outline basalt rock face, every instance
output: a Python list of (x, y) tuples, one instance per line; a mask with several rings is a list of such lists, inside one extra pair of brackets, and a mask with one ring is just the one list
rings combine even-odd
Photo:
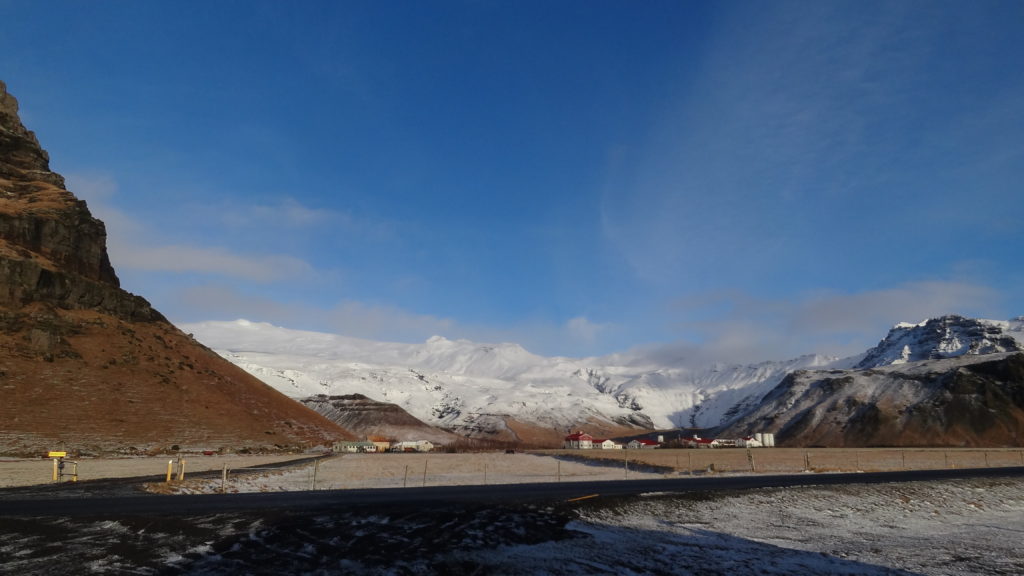
[(458, 439), (455, 435), (428, 425), (414, 417), (397, 405), (373, 400), (360, 394), (334, 396), (318, 395), (303, 399), (302, 403), (343, 427), (363, 437), (378, 437), (391, 438), (402, 441), (428, 440), (438, 443), (446, 444)]
[(15, 307), (38, 301), (66, 309), (98, 309), (124, 319), (136, 321), (164, 320), (144, 299), (119, 289), (119, 281), (107, 255), (105, 225), (90, 214), (85, 202), (78, 199), (65, 189), (63, 177), (50, 171), (48, 154), (40, 147), (34, 134), (23, 126), (19, 119), (17, 102), (0, 81), (0, 306)]
[(889, 365), (867, 370), (799, 371), (788, 376), (762, 400), (761, 405), (722, 433), (722, 437), (739, 437), (760, 431), (773, 432), (779, 445), (798, 446), (935, 446), (984, 447), (1024, 445), (1024, 353), (1008, 352), (983, 355), (970, 355)]
[(91, 215), (86, 204), (65, 189), (64, 178), (49, 170), (49, 158), (33, 134), (20, 122), (17, 102), (0, 81), (0, 453), (32, 453), (57, 446), (87, 452), (118, 450), (157, 451), (173, 446), (209, 449), (266, 448), (324, 444), (349, 435), (343, 429), (243, 372), (174, 327), (143, 298), (122, 290), (107, 253), (105, 224)]

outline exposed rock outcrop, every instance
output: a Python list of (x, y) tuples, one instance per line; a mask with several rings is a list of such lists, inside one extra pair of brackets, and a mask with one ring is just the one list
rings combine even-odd
[(221, 449), (291, 447), (325, 444), (348, 435), (343, 429), (242, 371), (174, 327), (143, 298), (121, 289), (107, 252), (105, 225), (91, 215), (86, 204), (65, 189), (64, 178), (49, 170), (49, 158), (33, 134), (20, 122), (17, 102), (0, 81), (0, 423), (0, 453), (30, 453), (57, 446), (92, 452), (124, 450), (158, 451), (172, 446)]
[(868, 369), (887, 365), (968, 355), (980, 355), (1016, 351), (1024, 351), (1024, 347), (1007, 330), (1016, 326), (1019, 321), (997, 322), (962, 317), (958, 315), (946, 315), (915, 324), (902, 323), (892, 328), (884, 339), (875, 347), (867, 351), (864, 357), (855, 367), (859, 369)]
[(724, 437), (740, 437), (757, 432), (773, 432), (779, 445), (800, 446), (1024, 446), (1024, 353), (1002, 353), (987, 355), (963, 355), (959, 357), (897, 364), (868, 370), (800, 371), (791, 374), (763, 399), (758, 408), (720, 433)]
[(409, 441), (428, 440), (437, 443), (447, 444), (459, 438), (458, 436), (431, 426), (419, 420), (397, 405), (373, 400), (361, 394), (352, 394), (339, 396), (317, 395), (303, 399), (302, 403), (348, 430), (364, 437), (377, 436)]

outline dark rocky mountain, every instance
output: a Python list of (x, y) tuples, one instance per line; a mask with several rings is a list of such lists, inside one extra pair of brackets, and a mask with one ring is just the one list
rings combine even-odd
[(994, 321), (947, 315), (915, 324), (899, 323), (874, 347), (861, 356), (836, 363), (853, 368), (842, 370), (796, 370), (785, 377), (778, 385), (722, 428), (721, 437), (734, 437), (757, 432), (773, 432), (779, 446), (1024, 446), (1024, 349), (1021, 345), (1024, 320)]
[(173, 326), (143, 298), (122, 290), (107, 253), (105, 225), (91, 215), (86, 204), (65, 189), (63, 178), (49, 169), (49, 157), (19, 119), (17, 102), (0, 81), (0, 454), (31, 453), (61, 447), (73, 451), (159, 451), (170, 447), (214, 449), (294, 447), (329, 443), (348, 434), (335, 424), (281, 394), (225, 360)]
[(974, 319), (955, 315), (947, 315), (916, 324), (901, 323), (894, 327), (877, 346), (869, 350), (855, 368), (866, 369), (892, 364), (969, 355), (979, 355), (1024, 350), (1021, 344), (1011, 334), (1020, 332), (1022, 322), (1018, 319), (1005, 322), (998, 322)]
[(723, 437), (737, 437), (759, 432), (774, 432), (777, 444), (785, 446), (956, 446), (987, 447), (1024, 445), (1024, 352), (965, 354), (958, 357), (896, 364), (863, 370), (798, 371), (789, 375), (760, 402), (759, 406), (719, 433)]
[(407, 441), (426, 440), (436, 443), (450, 443), (461, 437), (426, 424), (413, 416), (396, 404), (377, 401), (360, 394), (351, 394), (338, 396), (318, 395), (303, 399), (302, 403), (349, 431), (363, 437), (382, 437)]

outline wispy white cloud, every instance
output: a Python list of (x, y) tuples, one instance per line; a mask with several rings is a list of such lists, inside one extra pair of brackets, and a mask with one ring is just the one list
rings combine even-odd
[(583, 356), (603, 339), (617, 331), (614, 325), (595, 322), (583, 316), (573, 318), (560, 324), (543, 321), (526, 321), (508, 326), (462, 324), (454, 319), (415, 312), (387, 304), (342, 300), (331, 306), (323, 307), (307, 302), (285, 302), (269, 297), (242, 292), (227, 284), (210, 283), (176, 290), (168, 299), (170, 307), (168, 314), (175, 322), (186, 323), (208, 320), (233, 320), (239, 318), (293, 328), (327, 332), (379, 341), (420, 342), (437, 335), (452, 339), (465, 339), (482, 343), (514, 342), (535, 353), (569, 356)]
[(579, 316), (569, 319), (565, 324), (564, 329), (568, 337), (575, 343), (581, 343), (592, 344), (597, 342), (603, 333), (611, 329), (609, 324), (596, 323), (584, 316)]
[[(852, 293), (818, 291), (792, 300), (773, 300), (738, 292), (690, 298), (679, 301), (677, 312), (683, 320), (677, 328), (695, 336), (695, 341), (677, 345), (689, 355), (702, 355), (713, 362), (757, 361), (788, 358), (811, 353), (845, 356), (862, 352), (884, 337), (890, 327), (901, 321), (918, 322), (928, 318), (949, 314), (988, 317), (999, 314), (1001, 297), (997, 290), (976, 283), (957, 281), (925, 281), (902, 284), (891, 288)], [(708, 307), (716, 311), (709, 317), (705, 316)]]
[[(118, 181), (108, 173), (70, 174), (66, 179), (69, 190), (87, 202), (93, 215), (104, 221), (108, 234), (108, 251), (115, 269), (155, 272), (191, 273), (234, 278), (254, 282), (264, 283), (313, 276), (314, 268), (303, 259), (281, 254), (245, 254), (222, 247), (164, 242), (158, 231), (146, 226), (125, 212), (115, 207), (115, 198), (118, 192)], [(278, 217), (297, 225), (300, 221), (308, 223), (321, 217), (316, 211), (306, 209), (299, 204), (287, 204), (277, 211)], [(269, 207), (254, 207), (254, 212), (263, 212), (268, 219), (275, 210)]]
[(393, 306), (369, 304), (355, 301), (344, 301), (326, 312), (329, 325), (338, 333), (371, 339), (390, 340), (407, 340), (411, 337), (421, 341), (434, 335), (451, 336), (459, 330), (454, 320), (429, 315), (413, 313)]
[(286, 196), (278, 201), (272, 202), (242, 203), (237, 199), (226, 199), (216, 204), (190, 207), (190, 212), (205, 213), (207, 218), (232, 230), (256, 230), (264, 233), (270, 229), (291, 234), (298, 232), (308, 236), (317, 228), (334, 236), (343, 235), (357, 237), (362, 241), (394, 239), (396, 232), (396, 225), (386, 219), (356, 215), (353, 211), (321, 207), (311, 207), (292, 197)]
[(283, 255), (241, 255), (222, 248), (211, 248), (182, 245), (147, 246), (118, 244), (110, 248), (111, 259), (119, 268), (157, 272), (195, 273), (221, 276), (262, 283), (310, 277), (315, 271), (310, 264), (300, 259)]

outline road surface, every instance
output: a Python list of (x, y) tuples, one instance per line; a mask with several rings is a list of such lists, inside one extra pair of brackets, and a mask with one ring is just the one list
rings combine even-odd
[(848, 474), (810, 474), (682, 477), (652, 480), (626, 480), (614, 481), (431, 487), (231, 494), (219, 495), (159, 495), (101, 496), (77, 498), (20, 498), (15, 494), (0, 495), (0, 517), (117, 517), (133, 515), (195, 515), (234, 511), (283, 510), (330, 510), (373, 507), (406, 508), (443, 507), (447, 505), (501, 505), (553, 503), (587, 499), (633, 496), (648, 493), (677, 493), (801, 486), (901, 482), (983, 477), (1024, 477), (1024, 466), (1002, 468), (926, 470)]

